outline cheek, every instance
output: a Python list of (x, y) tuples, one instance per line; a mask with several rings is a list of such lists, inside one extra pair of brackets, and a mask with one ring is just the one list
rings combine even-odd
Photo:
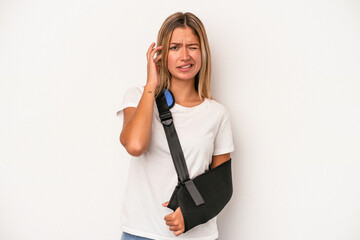
[(199, 68), (200, 68), (202, 64), (202, 59), (200, 51), (199, 53), (198, 53), (193, 57), (195, 60)]
[(174, 56), (172, 54), (168, 54), (167, 62), (168, 68), (173, 68), (176, 64), (176, 62)]

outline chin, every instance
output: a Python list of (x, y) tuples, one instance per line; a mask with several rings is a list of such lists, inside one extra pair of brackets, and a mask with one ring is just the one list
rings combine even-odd
[(196, 79), (195, 78), (197, 74), (198, 73), (181, 73), (179, 74), (172, 74), (172, 78), (185, 81), (190, 80)]
[(172, 76), (173, 79), (184, 81), (189, 81), (194, 80), (196, 75), (191, 75), (193, 76)]

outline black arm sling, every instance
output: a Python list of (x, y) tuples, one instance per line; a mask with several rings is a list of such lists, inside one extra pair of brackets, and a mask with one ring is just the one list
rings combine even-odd
[(161, 122), (164, 128), (171, 155), (178, 177), (178, 183), (169, 201), (168, 208), (175, 210), (180, 207), (184, 220), (185, 226), (185, 232), (200, 224), (205, 223), (214, 217), (217, 216), (229, 201), (232, 195), (233, 189), (232, 185), (231, 164), (231, 159), (212, 169), (210, 169), (204, 173), (192, 179), (189, 178), (188, 170), (180, 143), (173, 121), (172, 115), (169, 109), (174, 105), (175, 101), (173, 96), (170, 91), (166, 90), (156, 97), (156, 102)]

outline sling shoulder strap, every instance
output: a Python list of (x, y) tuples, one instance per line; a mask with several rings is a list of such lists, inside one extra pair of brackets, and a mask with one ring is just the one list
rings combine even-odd
[(170, 91), (166, 90), (164, 92), (160, 92), (156, 98), (156, 102), (159, 113), (159, 116), (165, 132), (170, 151), (172, 158), (178, 177), (179, 184), (184, 184), (197, 207), (198, 206), (204, 203), (204, 200), (193, 181), (189, 177), (188, 169), (185, 160), (181, 145), (174, 125), (172, 115), (170, 111), (167, 99), (169, 95), (172, 96), (172, 105), (175, 101)]

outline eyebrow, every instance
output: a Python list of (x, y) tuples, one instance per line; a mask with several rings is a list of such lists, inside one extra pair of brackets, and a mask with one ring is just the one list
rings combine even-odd
[[(178, 45), (184, 45), (182, 43), (172, 42), (171, 41), (170, 46), (171, 44)], [(199, 44), (197, 43), (191, 43), (186, 46), (190, 46), (194, 45), (199, 46)]]

